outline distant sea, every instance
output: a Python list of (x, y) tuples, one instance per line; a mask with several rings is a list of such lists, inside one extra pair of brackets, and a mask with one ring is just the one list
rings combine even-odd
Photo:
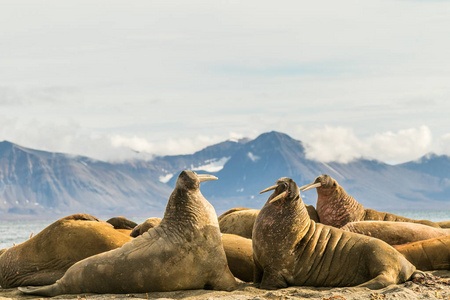
[[(0, 249), (8, 248), (16, 244), (16, 245), (29, 239), (32, 234), (35, 235), (56, 220), (18, 220), (4, 221), (0, 220)], [(391, 210), (388, 212), (413, 219), (424, 219), (436, 222), (450, 220), (450, 210)], [(140, 217), (138, 218), (128, 218), (139, 224), (145, 220), (145, 218)]]

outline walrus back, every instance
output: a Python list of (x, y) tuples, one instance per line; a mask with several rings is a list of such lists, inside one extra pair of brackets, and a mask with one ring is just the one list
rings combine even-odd
[(342, 227), (341, 229), (347, 231), (361, 234), (377, 238), (384, 241), (390, 245), (398, 245), (449, 235), (449, 229), (438, 228), (427, 226), (423, 224), (407, 222), (379, 221), (361, 221), (359, 222), (351, 222)]
[(417, 220), (404, 217), (389, 213), (384, 212), (380, 212), (372, 209), (365, 209), (364, 221), (385, 221), (404, 222), (417, 223), (422, 224), (433, 227), (440, 228), (441, 228), (439, 225), (434, 222), (427, 220)]
[(394, 246), (395, 249), (403, 255), (418, 269), (423, 271), (436, 270), (450, 270), (450, 236), (445, 236), (402, 245)]

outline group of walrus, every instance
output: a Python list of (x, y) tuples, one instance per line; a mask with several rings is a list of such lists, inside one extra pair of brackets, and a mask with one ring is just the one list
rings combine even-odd
[[(7, 249), (0, 250), (0, 287), (5, 288), (18, 288), (22, 293), (46, 296), (87, 293), (137, 293), (196, 289), (233, 290), (238, 287), (238, 279), (249, 282), (262, 289), (277, 289), (292, 286), (334, 287), (357, 286), (377, 289), (423, 276), (425, 270), (450, 269), (450, 237), (446, 222), (436, 223), (425, 220), (413, 220), (364, 208), (328, 175), (320, 175), (313, 183), (300, 187), (291, 179), (286, 177), (278, 179), (275, 185), (265, 189), (260, 193), (273, 191), (262, 209), (234, 208), (217, 217), (213, 207), (200, 193), (200, 182), (216, 180), (215, 176), (198, 174), (192, 171), (181, 171), (162, 218), (152, 218), (139, 225), (120, 216), (104, 222), (88, 214), (76, 214), (58, 220), (25, 242)], [(303, 202), (299, 193), (314, 188), (318, 191), (316, 208)]]

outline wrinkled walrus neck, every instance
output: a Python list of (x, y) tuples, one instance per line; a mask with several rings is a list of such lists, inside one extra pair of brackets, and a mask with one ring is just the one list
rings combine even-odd
[(160, 226), (164, 226), (171, 227), (172, 230), (187, 231), (191, 231), (196, 229), (200, 229), (206, 226), (214, 226), (219, 227), (215, 211), (211, 204), (205, 199), (199, 190), (193, 190), (176, 189), (172, 194), (169, 199), (164, 216), (161, 222)]
[(364, 217), (364, 207), (351, 196), (347, 194), (343, 188), (339, 186), (336, 191), (328, 195), (323, 195), (318, 188), (317, 190), (318, 196), (316, 205), (316, 209), (320, 222), (320, 223), (340, 228), (349, 222), (358, 221)]
[[(278, 205), (279, 214), (284, 217), (278, 219), (277, 223), (280, 224), (276, 225), (281, 227), (285, 233), (297, 232), (296, 236), (296, 240), (300, 240), (303, 236), (307, 234), (310, 226), (310, 218), (307, 210), (303, 202), (298, 195), (294, 199), (289, 201), (281, 202)], [(294, 244), (298, 241), (293, 241)], [(277, 205), (276, 202), (273, 204)]]

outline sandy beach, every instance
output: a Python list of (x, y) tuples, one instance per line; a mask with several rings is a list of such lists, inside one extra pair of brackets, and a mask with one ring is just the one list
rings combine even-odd
[[(60, 295), (50, 299), (96, 299), (100, 300), (113, 299), (184, 299), (188, 300), (207, 299), (223, 299), (227, 300), (236, 299), (284, 299), (282, 300), (295, 299), (340, 300), (363, 299), (369, 299), (373, 300), (384, 299), (450, 299), (450, 271), (433, 271), (424, 279), (414, 281), (410, 281), (397, 285), (392, 285), (383, 289), (377, 290), (372, 290), (365, 288), (352, 287), (338, 288), (289, 287), (284, 289), (274, 290), (261, 290), (248, 283), (240, 282), (239, 288), (231, 292), (206, 290), (188, 290), (169, 292), (136, 293), (124, 294), (94, 294)], [(17, 288), (12, 289), (0, 289), (0, 299), (44, 299), (41, 297), (22, 294)]]

